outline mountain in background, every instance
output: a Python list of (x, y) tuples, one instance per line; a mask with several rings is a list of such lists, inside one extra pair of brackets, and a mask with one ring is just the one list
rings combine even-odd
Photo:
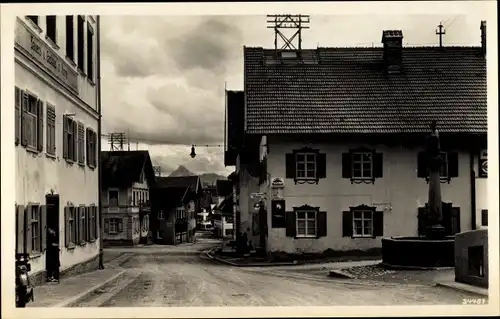
[[(204, 173), (199, 175), (201, 180), (201, 184), (203, 185), (207, 184), (211, 185), (215, 185), (216, 181), (216, 180), (220, 179), (225, 180), (228, 178), (225, 176), (214, 173)], [(169, 175), (169, 177), (190, 176), (194, 176), (197, 175), (188, 170), (185, 166), (181, 165)]]

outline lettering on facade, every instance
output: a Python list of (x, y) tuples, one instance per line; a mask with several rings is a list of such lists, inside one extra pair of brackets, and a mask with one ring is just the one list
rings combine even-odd
[(479, 156), (479, 173), (479, 177), (487, 177), (488, 174), (487, 169), (487, 150), (481, 150)]
[(72, 70), (70, 66), (36, 34), (18, 18), (16, 22), (15, 39), (16, 45), (22, 48), (26, 53), (32, 57), (52, 75), (65, 85), (77, 93), (78, 93), (78, 75), (76, 71)]

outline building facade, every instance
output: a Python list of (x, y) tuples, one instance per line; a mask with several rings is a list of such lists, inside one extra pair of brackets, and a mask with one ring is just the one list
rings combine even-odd
[[(397, 30), (383, 31), (384, 48), (322, 48), (288, 52), (282, 55), (274, 49), (244, 48), (245, 90), (228, 94), (226, 165), (236, 165), (235, 185), (239, 188), (239, 229), (252, 229), (252, 241), (269, 252), (293, 254), (376, 250), (381, 248), (381, 238), (391, 236), (420, 236), (425, 228), (425, 213), (428, 196), (428, 177), (424, 148), (431, 121), (437, 120), (444, 162), (442, 169), (443, 225), (449, 235), (486, 226), (487, 222), (487, 156), (486, 71), (485, 40), (481, 47), (403, 47), (403, 33)], [(485, 39), (485, 29), (481, 28), (481, 38)]]
[(155, 185), (155, 177), (150, 157), (148, 151), (111, 151), (101, 153), (101, 168), (103, 173), (102, 194), (102, 208), (104, 220), (104, 246), (131, 246), (150, 242), (150, 188)]
[[(99, 113), (97, 67), (99, 58), (97, 37), (99, 32), (98, 16), (29, 16), (17, 17), (15, 24), (15, 105), (16, 185), (17, 244), (16, 251), (29, 253), (31, 257), (31, 267), (35, 282), (42, 282), (46, 274), (47, 259), (53, 259), (60, 264), (60, 270), (63, 274), (72, 270), (97, 268), (99, 250), (98, 191), (97, 138)], [(60, 252), (47, 255), (47, 229), (53, 229), (56, 233), (56, 240), (59, 244)]]

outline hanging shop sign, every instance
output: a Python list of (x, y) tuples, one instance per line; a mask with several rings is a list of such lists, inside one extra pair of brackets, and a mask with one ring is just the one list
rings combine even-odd
[(272, 200), (271, 205), (271, 210), (272, 218), (271, 225), (272, 223), (272, 228), (284, 228), (286, 227), (285, 212), (285, 200)]
[(275, 177), (276, 178), (272, 178), (271, 183), (271, 187), (274, 188), (284, 188), (284, 180), (283, 178)]
[(478, 161), (479, 167), (479, 177), (487, 177), (488, 173), (487, 167), (488, 163), (487, 158), (487, 150), (481, 150), (479, 156), (479, 163)]

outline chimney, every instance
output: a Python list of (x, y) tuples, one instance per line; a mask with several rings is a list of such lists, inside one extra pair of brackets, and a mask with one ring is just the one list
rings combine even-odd
[(382, 37), (382, 42), (384, 46), (383, 57), (384, 62), (385, 66), (385, 71), (389, 74), (396, 74), (401, 72), (402, 66), (402, 46), (403, 34), (401, 30), (384, 30)]
[(484, 58), (486, 55), (486, 21), (482, 20), (480, 25), (481, 35), (481, 53)]

